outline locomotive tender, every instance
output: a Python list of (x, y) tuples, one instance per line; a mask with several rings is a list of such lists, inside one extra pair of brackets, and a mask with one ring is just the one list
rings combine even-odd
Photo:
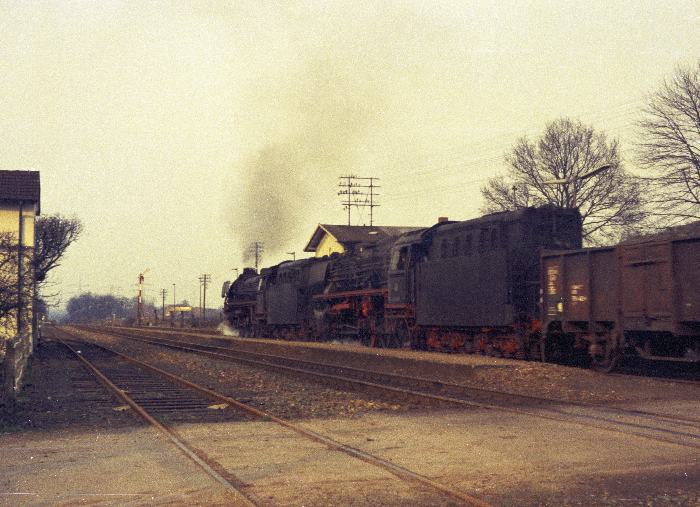
[(227, 291), (224, 309), (230, 324), (244, 335), (309, 340), (353, 339), (371, 346), (408, 346), (421, 349), (479, 352), (515, 357), (540, 357), (539, 256), (542, 249), (569, 249), (581, 247), (581, 221), (578, 211), (546, 206), (492, 214), (466, 221), (441, 223), (368, 245), (348, 254), (286, 262), (261, 270), (260, 275), (247, 268)]
[(471, 352), (511, 357), (561, 361), (588, 359), (594, 368), (609, 372), (623, 354), (631, 352), (651, 360), (700, 361), (700, 223), (664, 235), (641, 238), (612, 247), (581, 249), (581, 220), (578, 210), (546, 206), (486, 215), (476, 219), (456, 222), (445, 221), (356, 248), (349, 253), (286, 262), (260, 270), (246, 269), (225, 291), (224, 311), (230, 324), (244, 336), (272, 337), (301, 340), (353, 340), (371, 346)]

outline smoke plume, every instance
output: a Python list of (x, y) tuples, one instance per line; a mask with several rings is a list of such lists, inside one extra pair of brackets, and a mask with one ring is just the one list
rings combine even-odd
[[(362, 142), (378, 109), (377, 91), (351, 67), (351, 63), (325, 58), (305, 65), (303, 72), (287, 76), (289, 86), (281, 92), (278, 86), (275, 106), (283, 117), (274, 134), (257, 150), (247, 154), (240, 164), (236, 173), (240, 178), (230, 214), (232, 230), (242, 251), (255, 241), (262, 242), (265, 250), (264, 266), (276, 262), (286, 251), (293, 250), (300, 253), (315, 224), (328, 220), (328, 210), (340, 210), (337, 188), (338, 177), (354, 170), (355, 162)], [(244, 252), (244, 261), (251, 257)]]

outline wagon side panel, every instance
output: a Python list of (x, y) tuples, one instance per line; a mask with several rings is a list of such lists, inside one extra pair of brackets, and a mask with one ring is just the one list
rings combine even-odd
[(615, 277), (616, 270), (614, 249), (583, 249), (577, 251), (546, 253), (542, 256), (543, 296), (543, 313), (546, 321), (560, 321), (567, 323), (614, 322), (617, 314), (617, 301)]
[(615, 260), (615, 253), (613, 249), (592, 251), (590, 266), (591, 271), (590, 282), (590, 296), (591, 314), (592, 320), (600, 322), (612, 322), (616, 320), (618, 315), (618, 299), (616, 281), (617, 268)]
[(647, 331), (671, 331), (673, 327), (672, 316), (673, 307), (671, 250), (669, 242), (650, 242), (631, 245), (624, 245), (619, 248), (619, 256), (622, 290), (621, 294), (623, 319), (625, 329)]

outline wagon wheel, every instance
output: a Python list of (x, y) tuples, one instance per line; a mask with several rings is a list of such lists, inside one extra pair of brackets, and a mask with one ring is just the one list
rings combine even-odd
[(591, 353), (591, 368), (598, 372), (609, 373), (615, 369), (621, 357), (620, 350), (613, 343), (609, 336), (605, 341), (598, 344)]
[(411, 329), (411, 348), (415, 350), (426, 350), (426, 340), (425, 331), (416, 326)]
[(544, 341), (541, 331), (530, 336), (528, 341), (525, 353), (526, 355), (526, 359), (536, 361), (543, 361), (543, 349)]
[(358, 319), (357, 326), (358, 324), (357, 334), (358, 340), (361, 344), (366, 346), (373, 347), (382, 346), (381, 342), (377, 343), (376, 337), (373, 336), (371, 332), (368, 324), (365, 319)]
[(550, 362), (560, 364), (568, 364), (573, 356), (574, 352), (574, 338), (571, 334), (562, 332), (559, 323), (551, 323), (546, 332), (540, 346), (541, 357), (543, 362)]

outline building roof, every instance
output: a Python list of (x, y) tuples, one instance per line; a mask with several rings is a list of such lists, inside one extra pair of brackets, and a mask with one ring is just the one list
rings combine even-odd
[(304, 249), (305, 252), (315, 252), (323, 237), (327, 234), (331, 236), (343, 246), (357, 244), (373, 244), (390, 237), (394, 237), (404, 233), (420, 229), (419, 227), (396, 226), (356, 226), (323, 224), (319, 224), (308, 243)]
[(33, 202), (39, 205), (40, 199), (40, 175), (39, 171), (18, 170), (0, 170), (0, 200), (23, 201)]

